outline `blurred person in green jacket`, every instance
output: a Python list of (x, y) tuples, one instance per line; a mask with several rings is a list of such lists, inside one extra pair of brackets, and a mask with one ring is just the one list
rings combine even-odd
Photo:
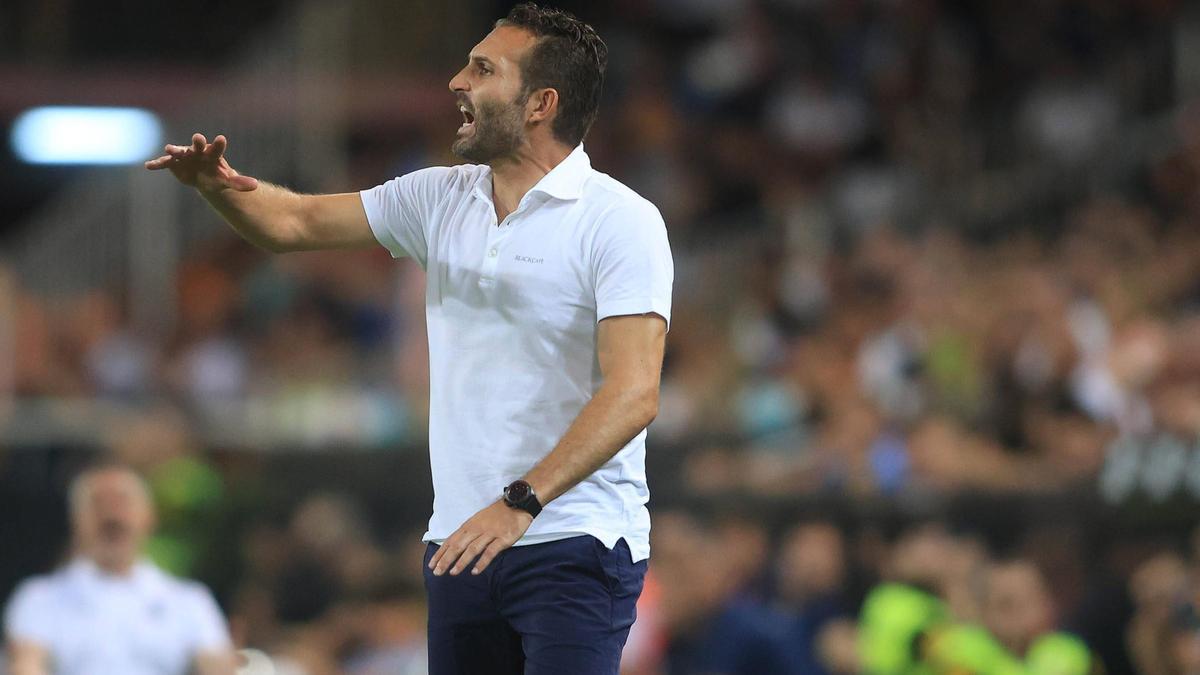
[(994, 675), (1088, 675), (1102, 672), (1100, 665), (1083, 642), (1072, 635), (1054, 630), (1055, 616), (1054, 604), (1041, 573), (1032, 563), (1024, 560), (994, 562), (981, 577), (982, 625), (951, 623), (937, 627), (929, 632), (923, 646), (922, 657), (930, 673)]
[[(906, 532), (896, 543), (884, 571), (887, 581), (868, 594), (860, 614), (858, 643), (863, 672), (875, 675), (1088, 675), (1103, 671), (1084, 643), (1072, 635), (1054, 631), (1056, 611), (1042, 575), (1034, 565), (1023, 560), (982, 563), (971, 580), (955, 567), (959, 542), (937, 526), (926, 526)], [(973, 593), (964, 593), (956, 585), (974, 585)], [(969, 594), (977, 599), (972, 605), (960, 599)], [(951, 609), (946, 597), (960, 598)]]
[(913, 528), (901, 534), (893, 546), (881, 570), (886, 581), (868, 594), (860, 613), (858, 642), (862, 671), (871, 675), (922, 675), (932, 672), (922, 662), (923, 644), (934, 630), (951, 622), (951, 612), (943, 599), (952, 571), (955, 541), (940, 525), (931, 524)]

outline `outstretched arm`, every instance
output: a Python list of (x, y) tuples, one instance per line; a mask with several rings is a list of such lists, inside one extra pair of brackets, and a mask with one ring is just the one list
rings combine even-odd
[(357, 193), (322, 195), (304, 195), (237, 173), (225, 158), (227, 139), (220, 134), (209, 144), (202, 134), (193, 135), (191, 146), (167, 145), (163, 156), (145, 163), (146, 168), (152, 170), (168, 169), (182, 184), (195, 188), (224, 219), (246, 240), (264, 249), (275, 252), (337, 248), (367, 247), (376, 243)]

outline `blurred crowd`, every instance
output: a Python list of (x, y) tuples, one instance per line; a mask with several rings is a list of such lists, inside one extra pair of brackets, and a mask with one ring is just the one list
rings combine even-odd
[[(1118, 440), (1175, 438), (1189, 462), (1200, 425), (1200, 237), (1196, 230), (1200, 116), (1170, 85), (1171, 60), (1159, 52), (1181, 12), (1169, 2), (1113, 3), (1046, 2), (1030, 13), (1002, 3), (661, 2), (622, 5), (640, 21), (611, 24), (613, 8), (582, 7), (615, 45), (606, 107), (587, 145), (594, 162), (652, 198), (666, 217), (677, 261), (676, 304), (655, 439), (696, 447), (686, 471), (698, 490), (731, 484), (761, 492), (891, 493), (910, 488), (1040, 490), (1076, 485), (1095, 477)], [(13, 387), (17, 397), (57, 397), (130, 401), (170, 397), (196, 414), (213, 434), (238, 436), (250, 446), (271, 438), (317, 446), (339, 441), (380, 447), (423, 440), (427, 378), (421, 272), (378, 251), (268, 257), (217, 229), (211, 242), (191, 246), (176, 276), (178, 312), (168, 335), (146, 335), (126, 318), (123, 292), (109, 287), (49, 299), (7, 283), (13, 315)], [(1134, 161), (1128, 179), (1033, 201), (1006, 202), (1003, 179), (978, 200), (1015, 213), (997, 225), (956, 200), (985, 177), (1018, 174), (1023, 167), (1057, 167), (1059, 178), (1127, 160), (1108, 152), (1126, 124), (1171, 112), (1169, 149)], [(391, 166), (380, 175), (370, 159), (355, 164), (360, 187), (412, 168), (449, 161), (446, 132), (432, 119), (392, 150)]]
[[(988, 673), (1019, 675), (1083, 675), (1106, 673), (1177, 675), (1200, 672), (1200, 531), (1191, 515), (1181, 519), (1193, 529), (1111, 519), (1093, 506), (1066, 499), (1030, 502), (1030, 496), (965, 496), (949, 502), (814, 500), (787, 503), (744, 495), (692, 495), (654, 501), (651, 566), (624, 658), (623, 675), (782, 675)], [(179, 410), (161, 406), (125, 420), (125, 431), (101, 452), (144, 475), (157, 506), (159, 527), (146, 546), (146, 556), (173, 574), (203, 580), (215, 590), (229, 619), (232, 636), (249, 660), (269, 658), (279, 673), (288, 675), (421, 674), (426, 673), (421, 541), (428, 496), (415, 484), (428, 480), (424, 471), (375, 463), (363, 473), (381, 474), (374, 483), (352, 474), (347, 457), (331, 459), (204, 451)], [(22, 490), (57, 492), (59, 510), (67, 481), (81, 462), (95, 459), (94, 449), (62, 462), (42, 485), (30, 468), (42, 454), (11, 452), (0, 458), (5, 499)], [(57, 508), (43, 505), (24, 516), (37, 534), (21, 554), (40, 553), (39, 571), (66, 555), (65, 532), (45, 524)], [(0, 568), (6, 585), (35, 568), (5, 561)]]
[[(1027, 523), (1022, 535), (1004, 544), (980, 530), (962, 529), (942, 519), (913, 519), (896, 528), (874, 520), (853, 521), (820, 515), (803, 516), (772, 530), (753, 518), (714, 511), (672, 509), (657, 513), (653, 571), (625, 657), (628, 673), (871, 673), (977, 673), (1050, 674), (1132, 672), (1147, 674), (1194, 673), (1200, 667), (1198, 534), (1186, 541), (1117, 545), (1110, 541), (1092, 553), (1079, 537), (1043, 523)], [(1115, 578), (1129, 576), (1128, 593)], [(1130, 573), (1112, 576), (1119, 567)]]
[[(895, 498), (962, 492), (1044, 494), (1097, 487), (1109, 501), (1200, 496), (1200, 116), (1170, 58), (1184, 6), (1171, 0), (1006, 2), (661, 0), (575, 4), (609, 40), (612, 62), (604, 110), (586, 145), (594, 164), (648, 196), (664, 213), (676, 258), (675, 304), (658, 415), (649, 446), (681, 448), (678, 467), (651, 476), (714, 509), (656, 509), (651, 574), (628, 650), (629, 673), (1086, 672), (1102, 661), (1109, 671), (1169, 675), (1200, 672), (1196, 544), (1103, 546), (1104, 570), (1092, 569), (1082, 542), (1034, 530), (1006, 548), (940, 521), (909, 524), (891, 531), (817, 516), (766, 526), (755, 512), (719, 517), (725, 496)], [(156, 555), (182, 572), (212, 538), (200, 506), (228, 502), (230, 472), (205, 458), (205, 449), (391, 447), (423, 442), (427, 379), (422, 272), (379, 251), (266, 256), (224, 232), (190, 250), (176, 277), (179, 311), (169, 336), (146, 335), (128, 321), (120, 290), (100, 287), (71, 297), (43, 297), (8, 279), (16, 401), (61, 397), (138, 405), (168, 399), (176, 408), (132, 442), (139, 425), (118, 417), (100, 443), (164, 482), (159, 493), (199, 508), (176, 520), (197, 528), (160, 543)], [(281, 518), (240, 528), (233, 555), (243, 562), (221, 593), (239, 642), (270, 652), (285, 673), (419, 673), (423, 662), (420, 514), (404, 516), (405, 536), (380, 537), (345, 494), (305, 497)], [(430, 121), (388, 147), (386, 163), (373, 147), (353, 168), (361, 188), (419, 166), (447, 162), (451, 127)], [(1142, 157), (1122, 146), (1134, 124), (1162, 118), (1171, 142)], [(1038, 670), (1035, 644), (1048, 649), (1084, 670)], [(994, 655), (985, 665), (953, 662), (961, 651)], [(1033, 169), (1047, 184), (1016, 184)]]

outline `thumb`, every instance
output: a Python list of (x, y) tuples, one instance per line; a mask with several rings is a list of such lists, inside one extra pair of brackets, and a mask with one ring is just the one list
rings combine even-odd
[(229, 186), (235, 190), (241, 192), (255, 191), (258, 187), (258, 180), (252, 177), (243, 175), (237, 175), (228, 179)]

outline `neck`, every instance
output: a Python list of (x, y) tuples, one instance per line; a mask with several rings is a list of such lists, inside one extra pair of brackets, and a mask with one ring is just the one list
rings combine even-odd
[(85, 557), (101, 571), (106, 574), (112, 576), (126, 577), (132, 573), (137, 561), (136, 559), (105, 559), (99, 556), (91, 555)]
[(565, 159), (573, 149), (556, 141), (536, 144), (525, 143), (508, 157), (490, 163), (493, 181), (493, 200), (499, 222), (515, 210), (526, 193), (551, 170)]

